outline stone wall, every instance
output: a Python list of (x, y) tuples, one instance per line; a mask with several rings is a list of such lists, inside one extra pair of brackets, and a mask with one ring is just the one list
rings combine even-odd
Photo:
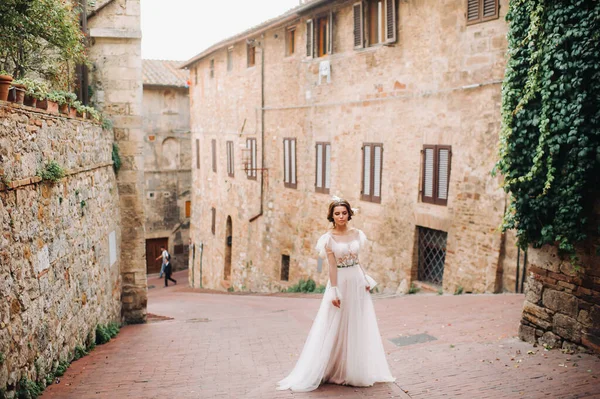
[[(600, 258), (596, 252), (600, 239), (596, 236), (581, 245), (578, 250), (579, 264), (575, 268), (570, 260), (561, 258), (554, 247), (546, 246), (540, 249), (528, 249), (528, 284), (519, 333), (520, 338), (531, 343), (535, 342), (555, 348), (572, 349), (583, 346), (600, 353)], [(597, 226), (600, 221), (600, 212), (592, 225)]]
[(121, 238), (122, 251), (121, 270), (123, 281), (122, 303), (124, 320), (129, 323), (145, 322), (146, 316), (147, 292), (144, 221), (144, 163), (143, 159), (144, 137), (142, 125), (142, 72), (140, 16), (140, 0), (113, 0), (88, 19), (88, 24), (92, 45), (89, 51), (89, 57), (93, 64), (91, 84), (95, 89), (92, 100), (114, 124), (114, 139), (118, 144), (122, 160), (122, 166), (118, 174), (118, 190), (123, 230)]
[[(145, 138), (144, 153), (145, 187), (145, 232), (146, 240), (161, 238), (168, 240), (168, 249), (172, 256), (171, 262), (175, 271), (188, 268), (188, 248), (190, 219), (186, 214), (186, 202), (191, 201), (191, 144), (189, 118), (190, 107), (188, 88), (167, 87), (144, 85), (143, 115)], [(160, 264), (147, 256), (149, 269)]]
[[(25, 107), (0, 103), (0, 199), (0, 353), (3, 359), (0, 363), (0, 390), (6, 388), (11, 391), (22, 377), (36, 379), (49, 373), (60, 360), (69, 360), (77, 345), (85, 346), (90, 336), (93, 340), (96, 326), (111, 321), (119, 322), (121, 310), (120, 241), (121, 232), (117, 184), (112, 166), (112, 132), (104, 130), (96, 123), (63, 117)], [(53, 159), (67, 170), (67, 176), (55, 184), (42, 182), (35, 172)]]
[[(361, 210), (351, 223), (365, 232), (370, 241), (363, 263), (385, 292), (404, 292), (417, 278), (418, 230), (423, 227), (448, 233), (443, 283), (445, 292), (498, 292), (505, 288), (500, 259), (504, 238), (498, 230), (506, 202), (498, 180), (489, 176), (495, 162), (500, 124), (501, 82), (504, 74), (507, 26), (504, 18), (509, 3), (502, 0), (499, 19), (466, 27), (465, 14), (466, 1), (398, 2), (398, 43), (354, 50), (352, 1), (332, 1), (287, 22), (216, 49), (190, 66), (192, 117), (192, 131), (194, 136), (192, 237), (195, 245), (203, 244), (204, 252), (196, 255), (191, 279), (198, 287), (202, 263), (202, 281), (206, 287), (276, 291), (309, 276), (321, 284), (327, 281), (327, 268), (320, 264), (312, 247), (329, 226), (325, 216), (331, 194), (344, 197)], [(424, 144), (452, 145), (452, 155), (448, 205), (443, 207), (422, 202), (420, 198), (422, 148)], [(382, 204), (360, 201), (363, 142), (383, 143)], [(306, 58), (306, 20), (334, 11), (333, 54), (313, 59)], [(265, 169), (263, 215), (250, 222), (261, 211), (261, 172), (256, 180), (248, 180), (242, 168), (242, 148), (249, 137), (257, 139), (259, 168), (264, 145)], [(330, 196), (315, 192), (315, 142), (323, 141), (332, 143)], [(283, 139), (289, 137), (297, 139), (297, 189), (283, 187)], [(232, 217), (232, 281), (223, 282), (227, 250), (227, 218)], [(234, 142), (235, 177), (226, 175), (226, 141)], [(286, 57), (286, 29), (296, 27), (296, 52)], [(247, 66), (247, 38), (257, 41), (256, 66)], [(282, 254), (290, 256), (290, 282), (280, 280)], [(331, 83), (317, 77), (322, 60), (331, 62)], [(213, 173), (211, 157), (212, 140), (216, 140), (217, 171)], [(227, 69), (227, 50), (232, 45), (233, 69)], [(212, 208), (216, 209), (216, 225), (212, 233)], [(261, 109), (261, 86), (264, 90), (265, 107)]]

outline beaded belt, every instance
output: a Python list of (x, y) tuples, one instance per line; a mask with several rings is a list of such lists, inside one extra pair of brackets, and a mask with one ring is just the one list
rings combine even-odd
[(358, 264), (358, 260), (348, 260), (347, 262), (341, 263), (337, 265), (337, 268), (343, 268), (352, 267)]

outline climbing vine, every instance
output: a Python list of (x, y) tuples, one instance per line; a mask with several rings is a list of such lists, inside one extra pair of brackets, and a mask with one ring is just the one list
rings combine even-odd
[(498, 162), (494, 170), (504, 175), (504, 188), (512, 198), (504, 218), (503, 229), (516, 229), (518, 245), (524, 249), (531, 245), (538, 247), (546, 244), (557, 245), (560, 252), (575, 259), (575, 246), (589, 235), (593, 203), (600, 181), (600, 1), (590, 0), (512, 0), (507, 15), (509, 56), (502, 91), (502, 130)]

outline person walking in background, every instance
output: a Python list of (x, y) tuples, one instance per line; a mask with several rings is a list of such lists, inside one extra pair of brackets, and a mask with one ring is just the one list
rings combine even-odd
[(158, 256), (155, 260), (157, 261), (162, 259), (161, 269), (160, 271), (159, 278), (162, 278), (164, 273), (165, 273), (165, 268), (168, 263), (170, 263), (170, 259), (171, 257), (167, 250), (164, 246), (160, 247), (161, 251), (161, 255)]

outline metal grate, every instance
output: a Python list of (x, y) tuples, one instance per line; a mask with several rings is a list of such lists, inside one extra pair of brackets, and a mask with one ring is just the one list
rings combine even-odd
[(418, 280), (432, 283), (438, 285), (442, 285), (446, 251), (447, 233), (442, 231), (419, 227), (419, 247), (418, 270)]

